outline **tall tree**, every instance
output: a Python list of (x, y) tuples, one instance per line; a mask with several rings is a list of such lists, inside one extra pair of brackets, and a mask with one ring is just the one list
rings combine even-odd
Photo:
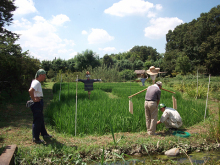
[[(220, 49), (220, 38), (219, 40), (220, 32), (220, 5), (213, 8), (207, 13), (201, 13), (200, 17), (191, 21), (191, 22), (179, 25), (172, 31), (170, 30), (166, 36), (167, 43), (166, 43), (165, 64), (162, 66), (166, 66), (167, 70), (169, 65), (166, 64), (171, 64), (176, 65), (173, 59), (178, 58), (178, 56), (171, 52), (182, 52), (189, 58), (190, 62), (193, 67), (202, 66), (206, 66), (209, 73), (215, 74), (219, 74), (219, 70), (215, 68), (220, 65), (220, 59), (219, 55)], [(186, 57), (183, 58), (186, 59)], [(170, 68), (169, 71), (170, 73)]]
[(114, 63), (111, 57), (112, 56), (104, 55), (103, 60), (103, 64), (108, 67), (112, 66), (113, 64), (114, 66)]
[(75, 67), (76, 70), (81, 71), (88, 68), (89, 66), (93, 66), (91, 67), (94, 68), (98, 66), (100, 66), (99, 58), (92, 50), (88, 50), (88, 49), (82, 52), (83, 53), (78, 53), (77, 56), (74, 57)]
[(16, 0), (1, 0), (0, 3), (0, 35), (1, 39), (3, 36), (3, 38), (7, 35), (11, 37), (13, 37), (15, 34), (9, 31), (5, 28), (4, 29), (5, 25), (9, 25), (8, 26), (12, 23), (13, 19), (12, 16), (13, 18), (13, 14), (12, 12), (16, 10), (16, 6), (14, 5), (14, 1)]
[(158, 58), (159, 54), (156, 49), (151, 48), (153, 47), (147, 46), (149, 47), (145, 46), (134, 46), (130, 51), (130, 52), (135, 53), (136, 53), (136, 60), (140, 60), (144, 62), (147, 60), (149, 60), (156, 61)]

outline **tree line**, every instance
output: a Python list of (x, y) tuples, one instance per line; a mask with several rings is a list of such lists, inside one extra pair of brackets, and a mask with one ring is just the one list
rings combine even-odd
[(214, 7), (207, 13), (201, 13), (200, 17), (191, 21), (191, 22), (182, 24), (176, 27), (173, 31), (170, 29), (166, 35), (166, 49), (165, 53), (158, 53), (156, 49), (149, 46), (134, 46), (130, 51), (114, 54), (106, 54), (101, 58), (94, 52), (88, 49), (78, 54), (73, 58), (68, 60), (64, 60), (60, 58), (56, 58), (51, 61), (49, 60), (45, 60), (41, 62), (30, 55), (29, 51), (22, 52), (22, 49), (20, 45), (14, 43), (19, 39), (19, 35), (11, 32), (4, 27), (11, 24), (13, 19), (13, 15), (12, 12), (16, 10), (16, 6), (14, 4), (14, 0), (1, 0), (0, 5), (0, 92), (12, 93), (9, 91), (18, 92), (29, 87), (31, 81), (34, 77), (36, 70), (42, 68), (46, 70), (48, 78), (52, 78), (59, 72), (81, 72), (89, 68), (96, 68), (102, 66), (109, 68), (117, 68), (117, 72), (134, 72), (134, 70), (147, 70), (151, 65), (161, 68), (161, 71), (168, 72), (165, 74), (172, 77), (180, 74), (185, 75), (193, 72), (198, 69), (202, 72), (209, 73), (213, 75), (219, 75), (220, 71), (220, 5)]
[(1, 0), (0, 3), (0, 101), (6, 100), (16, 94), (29, 87), (30, 83), (33, 78), (33, 76), (40, 65), (40, 60), (31, 57), (28, 51), (22, 53), (22, 49), (20, 45), (14, 43), (19, 39), (19, 35), (10, 31), (5, 28), (6, 25), (12, 24), (13, 16), (12, 12), (16, 10), (16, 6), (14, 4), (14, 0)]
[(99, 58), (96, 53), (91, 50), (87, 50), (81, 53), (78, 53), (75, 57), (71, 59), (66, 61), (61, 59), (55, 59), (52, 61), (42, 61), (42, 67), (51, 72), (57, 70), (62, 69), (62, 71), (70, 70), (73, 72), (77, 71), (81, 71), (89, 66), (96, 67), (103, 65), (110, 67), (117, 67), (119, 72), (126, 69), (135, 70), (147, 70), (151, 66), (160, 67), (162, 71), (167, 72), (167, 75), (174, 76), (178, 74), (184, 75), (195, 72), (198, 69), (200, 72), (214, 75), (220, 75), (220, 67), (218, 67), (220, 63), (220, 4), (219, 6), (214, 7), (207, 13), (201, 13), (200, 17), (191, 21), (191, 22), (182, 24), (176, 27), (173, 31), (170, 29), (166, 35), (166, 50), (164, 54), (158, 53), (156, 49), (148, 46), (134, 46), (130, 51), (116, 54), (106, 54), (103, 58)]

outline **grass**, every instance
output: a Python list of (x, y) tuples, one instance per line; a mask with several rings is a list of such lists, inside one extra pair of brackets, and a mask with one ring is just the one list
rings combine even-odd
[[(6, 146), (12, 144), (16, 144), (18, 147), (15, 160), (16, 164), (82, 164), (86, 161), (96, 160), (96, 162), (100, 162), (103, 148), (111, 154), (114, 149), (121, 151), (118, 155), (127, 154), (131, 154), (132, 150), (143, 145), (146, 146), (150, 155), (157, 153), (162, 153), (167, 150), (178, 145), (190, 151), (190, 147), (194, 150), (198, 148), (202, 149), (207, 146), (211, 146), (213, 141), (215, 141), (215, 138), (211, 139), (209, 132), (210, 126), (208, 121), (198, 123), (193, 126), (185, 129), (186, 131), (191, 133), (191, 137), (187, 138), (177, 138), (165, 130), (159, 132), (159, 136), (147, 136), (146, 130), (138, 132), (114, 132), (114, 138), (117, 143), (116, 147), (113, 140), (112, 133), (110, 132), (102, 136), (96, 134), (90, 135), (81, 135), (76, 137), (70, 134), (58, 131), (57, 128), (52, 125), (46, 119), (46, 128), (49, 133), (53, 135), (53, 139), (45, 139), (47, 143), (39, 145), (32, 143), (31, 133), (32, 121), (32, 115), (31, 110), (25, 107), (25, 103), (29, 98), (28, 93), (24, 93), (24, 97), (17, 96), (16, 102), (9, 102), (4, 106), (0, 106), (1, 115), (0, 116), (0, 155)], [(51, 84), (46, 83), (43, 91), (45, 96), (44, 98), (47, 107), (51, 99), (51, 104), (53, 104), (53, 99)], [(216, 109), (215, 102), (210, 101), (208, 105), (215, 105), (210, 109)], [(164, 164), (167, 162), (159, 161), (158, 164)], [(105, 154), (105, 160), (110, 158)], [(147, 153), (143, 151), (140, 153), (147, 155)], [(159, 148), (157, 148), (158, 140), (159, 142)], [(204, 100), (200, 100), (198, 101), (205, 102)]]
[[(96, 88), (92, 91), (89, 100), (87, 92), (84, 89), (83, 83), (78, 83), (77, 96), (77, 134), (80, 135), (96, 134), (103, 135), (111, 132), (112, 128), (116, 132), (136, 132), (145, 131), (146, 129), (144, 110), (144, 103), (145, 91), (133, 97), (132, 100), (134, 107), (134, 115), (130, 114), (128, 110), (128, 96), (146, 88), (140, 86), (136, 83), (95, 83), (93, 88)], [(61, 94), (60, 91), (60, 84), (55, 84), (54, 89), (54, 96), (53, 103), (46, 110), (45, 114), (54, 126), (60, 131), (74, 135), (75, 133), (75, 121), (76, 99), (76, 83), (61, 83)], [(184, 122), (183, 128), (188, 127), (200, 122), (204, 117), (204, 113), (205, 105), (194, 100), (187, 100), (183, 99), (180, 93), (176, 92), (175, 96), (177, 100), (178, 110)], [(161, 102), (165, 103), (168, 107), (172, 107), (172, 94), (162, 90), (161, 98)], [(163, 124), (157, 126), (157, 131), (165, 129)], [(158, 120), (162, 114), (159, 110)], [(109, 97), (111, 92), (115, 97)]]

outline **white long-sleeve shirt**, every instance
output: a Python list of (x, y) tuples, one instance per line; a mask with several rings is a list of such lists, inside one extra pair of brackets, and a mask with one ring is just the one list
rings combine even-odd
[(174, 109), (169, 107), (166, 107), (165, 110), (162, 115), (160, 121), (165, 124), (166, 127), (169, 128), (178, 128), (182, 126), (182, 119), (180, 115), (177, 110)]

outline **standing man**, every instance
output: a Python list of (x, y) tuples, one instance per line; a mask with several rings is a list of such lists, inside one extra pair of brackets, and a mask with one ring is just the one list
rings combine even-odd
[(145, 98), (145, 111), (146, 123), (147, 131), (148, 135), (155, 135), (156, 128), (157, 122), (158, 110), (158, 106), (160, 101), (161, 93), (160, 89), (162, 88), (162, 82), (158, 81), (156, 84), (149, 86), (146, 93)]
[(177, 110), (173, 109), (174, 108), (166, 107), (166, 105), (162, 103), (158, 106), (158, 110), (161, 110), (163, 113), (160, 120), (156, 122), (158, 123), (156, 124), (164, 123), (167, 129), (168, 128), (172, 130), (173, 129), (177, 129), (182, 126), (182, 119), (180, 115)]
[(43, 93), (41, 85), (41, 81), (42, 83), (46, 78), (46, 74), (45, 70), (41, 69), (39, 69), (36, 74), (34, 79), (31, 84), (29, 91), (30, 96), (34, 103), (31, 107), (31, 108), (33, 115), (33, 123), (32, 128), (33, 142), (38, 143), (43, 143), (44, 141), (39, 138), (40, 133), (44, 138), (48, 138), (52, 137), (52, 136), (48, 134), (45, 128), (43, 112), (43, 104), (44, 106), (43, 99)]

